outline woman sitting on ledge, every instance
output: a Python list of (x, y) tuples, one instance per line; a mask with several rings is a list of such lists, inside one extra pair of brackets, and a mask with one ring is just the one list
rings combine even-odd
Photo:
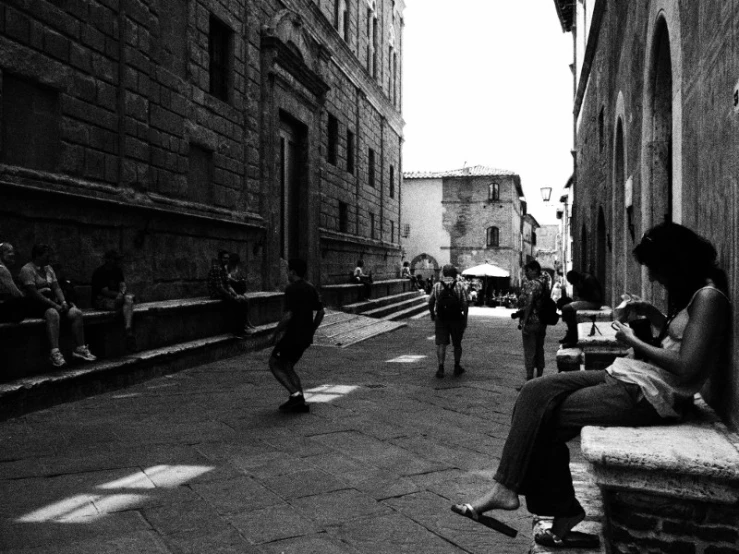
[(634, 353), (647, 361), (640, 361), (632, 357), (618, 358), (607, 369), (558, 373), (527, 382), (521, 390), (512, 414), (512, 423), (491, 490), (469, 503), (451, 506), (453, 511), (508, 534), (516, 533), (504, 524), (482, 514), (491, 510), (516, 510), (519, 506), (519, 495), (524, 494), (530, 513), (554, 517), (551, 529), (534, 536), (539, 545), (569, 547), (597, 547), (599, 537), (571, 531), (585, 518), (585, 512), (575, 497), (566, 442), (577, 436), (583, 426), (644, 426), (665, 423), (680, 419), (691, 405), (694, 394), (700, 390), (713, 369), (727, 362), (731, 310), (725, 273), (716, 265), (716, 250), (710, 243), (685, 227), (672, 223), (662, 223), (648, 231), (634, 250), (635, 260), (647, 267), (650, 281), (658, 281), (668, 292), (670, 311), (666, 317), (651, 303), (637, 300), (626, 305), (624, 320), (637, 316), (646, 317), (659, 332), (659, 347), (638, 339), (630, 327), (618, 321), (613, 323), (618, 340), (632, 348)]

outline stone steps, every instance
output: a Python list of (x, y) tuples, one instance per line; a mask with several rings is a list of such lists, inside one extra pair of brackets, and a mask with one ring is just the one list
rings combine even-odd
[(328, 311), (321, 325), (316, 332), (313, 343), (320, 346), (330, 346), (344, 348), (380, 334), (386, 333), (405, 326), (407, 324), (397, 322), (341, 312)]
[(265, 347), (269, 342), (276, 323), (272, 323), (259, 326), (243, 340), (231, 334), (222, 334), (147, 350), (111, 359), (101, 359), (95, 362), (75, 364), (68, 368), (22, 378), (0, 384), (0, 421), (29, 412), (45, 408), (61, 403), (76, 400), (106, 391), (125, 387), (138, 382), (191, 367)]

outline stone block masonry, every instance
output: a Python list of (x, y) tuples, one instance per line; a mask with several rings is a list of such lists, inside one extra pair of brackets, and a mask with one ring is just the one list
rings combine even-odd
[[(313, 281), (334, 280), (334, 267), (365, 256), (377, 276), (394, 277), (399, 264), (400, 186), (402, 119), (388, 88), (387, 44), (378, 49), (380, 74), (367, 70), (361, 21), (367, 14), (353, 11), (349, 37), (336, 30), (333, 9), (307, 0), (284, 3), (275, 0), (243, 1), (196, 0), (187, 4), (176, 0), (77, 0), (60, 4), (44, 0), (31, 3), (9, 0), (0, 11), (0, 240), (16, 243), (24, 264), (33, 243), (51, 243), (69, 278), (84, 286), (107, 248), (125, 253), (124, 272), (142, 300), (159, 300), (179, 295), (203, 295), (210, 259), (222, 248), (238, 252), (244, 263), (250, 291), (284, 287), (284, 260), (295, 255), (308, 259)], [(280, 121), (291, 121), (299, 131), (301, 212), (287, 211), (279, 134)], [(327, 163), (325, 123), (330, 112), (339, 120), (338, 164)], [(403, 3), (376, 2), (379, 26), (394, 25), (399, 36)], [(339, 232), (338, 202), (349, 204), (349, 229)], [(368, 148), (375, 150), (375, 186), (369, 184)], [(353, 171), (348, 171), (347, 131), (353, 132)], [(388, 29), (378, 28), (378, 40), (387, 41)]]

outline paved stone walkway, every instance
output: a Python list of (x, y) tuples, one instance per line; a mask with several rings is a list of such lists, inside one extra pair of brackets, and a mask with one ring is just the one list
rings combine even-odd
[[(488, 488), (508, 429), (516, 388), (523, 380), (520, 334), (503, 308), (475, 308), (464, 343), (465, 375), (437, 380), (432, 323), (426, 318), (408, 321), (409, 326), (344, 348), (313, 346), (298, 366), (313, 407), (310, 414), (285, 415), (275, 409), (287, 397), (268, 371), (266, 350), (211, 364), (0, 423), (0, 552), (22, 554), (213, 553), (270, 554), (527, 553), (531, 542), (531, 516), (523, 509), (501, 517), (520, 532), (513, 540), (451, 513), (451, 503), (468, 499)], [(554, 372), (556, 342), (564, 333), (561, 323), (547, 338), (547, 372)]]

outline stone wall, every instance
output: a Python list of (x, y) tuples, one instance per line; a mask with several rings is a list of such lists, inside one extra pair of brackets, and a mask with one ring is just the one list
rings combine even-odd
[[(606, 286), (612, 299), (626, 291), (640, 293), (664, 306), (667, 301), (629, 254), (646, 229), (662, 220), (666, 211), (671, 210), (673, 219), (701, 233), (716, 245), (722, 267), (727, 271), (733, 301), (739, 296), (739, 191), (736, 153), (739, 148), (739, 116), (734, 110), (733, 90), (739, 76), (739, 56), (734, 45), (739, 37), (739, 8), (718, 0), (699, 3), (683, 0), (676, 2), (610, 3), (606, 6), (593, 55), (587, 90), (580, 110), (573, 226), (575, 268), (596, 269), (600, 255), (605, 262)], [(739, 423), (739, 349), (734, 348), (734, 370), (728, 375), (714, 376), (711, 402), (735, 428)], [(603, 211), (606, 236), (598, 237), (598, 216)], [(739, 329), (739, 313), (734, 312), (734, 346)], [(625, 203), (629, 185), (634, 205), (629, 211)], [(665, 183), (671, 175), (673, 192), (668, 196)], [(665, 42), (660, 45), (659, 37), (668, 37)]]
[[(376, 76), (367, 71), (366, 12), (354, 6), (347, 41), (337, 31), (332, 3), (309, 0), (244, 2), (153, 0), (79, 0), (62, 4), (44, 1), (31, 3), (12, 0), (3, 5), (0, 20), (0, 239), (16, 243), (23, 264), (35, 242), (47, 242), (56, 249), (55, 264), (62, 264), (72, 278), (84, 285), (105, 251), (114, 247), (126, 255), (124, 270), (140, 297), (151, 300), (203, 293), (210, 260), (221, 247), (241, 254), (252, 291), (283, 286), (285, 261), (281, 257), (280, 121), (289, 120), (300, 129), (299, 243), (293, 251), (308, 259), (313, 281), (341, 280), (338, 267), (351, 269), (358, 256), (366, 257), (379, 276), (395, 276), (399, 262), (402, 121), (396, 96), (401, 82), (389, 60), (400, 55), (403, 4), (385, 0), (377, 2), (378, 70)], [(338, 120), (337, 160), (327, 161), (329, 113)], [(347, 171), (348, 130), (354, 134), (354, 172)], [(368, 148), (375, 150), (375, 183), (369, 184)], [(339, 201), (349, 205), (345, 230), (339, 227)], [(396, 37), (394, 50), (389, 50), (390, 25)]]

